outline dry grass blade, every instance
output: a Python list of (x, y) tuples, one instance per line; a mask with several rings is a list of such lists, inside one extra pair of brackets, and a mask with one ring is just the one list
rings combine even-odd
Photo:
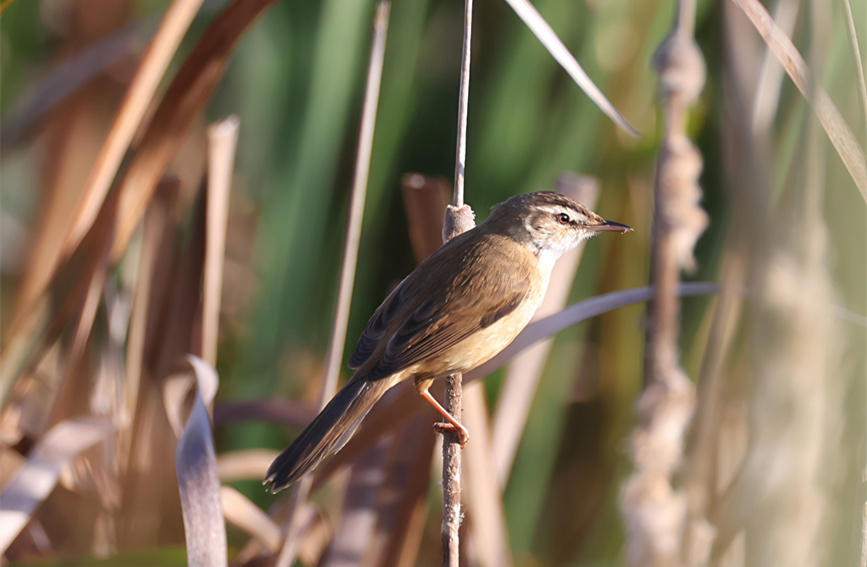
[(54, 489), (63, 470), (70, 465), (71, 461), (83, 451), (104, 439), (114, 429), (108, 419), (79, 418), (62, 422), (51, 429), (37, 445), (27, 461), (9, 482), (0, 496), (0, 554), (4, 553), (28, 522), (36, 509)]
[(120, 203), (118, 231), (111, 257), (116, 259), (123, 253), (132, 234), (152, 197), (156, 185), (169, 163), (174, 159), (187, 131), (207, 101), (220, 78), (239, 38), (274, 0), (236, 0), (214, 19), (178, 73), (159, 105), (140, 143), (122, 183), (123, 189)]
[(265, 474), (269, 465), (278, 454), (277, 450), (253, 449), (221, 453), (217, 458), (217, 465), (218, 475), (222, 482), (234, 482), (240, 480), (260, 480)]
[(536, 36), (553, 57), (597, 106), (604, 113), (624, 131), (634, 137), (640, 136), (639, 132), (627, 121), (592, 81), (574, 57), (568, 50), (551, 27), (528, 0), (505, 0)]
[[(270, 517), (244, 496), (232, 488), (224, 486), (220, 488), (220, 498), (223, 512), (227, 521), (251, 536), (264, 546), (268, 551), (272, 553), (279, 549), (281, 535), (279, 527)], [(260, 474), (265, 474), (263, 469)]]
[(484, 390), (479, 384), (464, 390), (463, 394), (464, 416), (463, 422), (473, 434), (472, 442), (465, 448), (466, 507), (469, 512), (469, 532), (472, 545), (471, 554), (481, 567), (507, 567), (512, 563), (502, 499), (501, 485), (498, 479)]
[(187, 358), (195, 372), (197, 387), (192, 411), (179, 441), (176, 453), (176, 469), (183, 512), (188, 562), (190, 566), (216, 567), (228, 564), (226, 534), (221, 503), (220, 482), (218, 477), (214, 445), (208, 408), (213, 402), (218, 386), (218, 378), (212, 367), (198, 358), (189, 355)]
[(867, 84), (865, 84), (864, 66), (863, 66), (859, 44), (851, 8), (850, 0), (843, 0), (845, 19), (846, 17), (847, 31), (851, 47), (856, 64), (856, 68), (859, 81), (858, 84), (861, 97), (862, 111), (866, 122), (867, 120)]
[(235, 115), (230, 117), (210, 127), (208, 131), (209, 146), (206, 227), (206, 242), (203, 280), (202, 331), (202, 359), (212, 366), (216, 364), (217, 343), (219, 326), (220, 303), (222, 287), (227, 223), (232, 174), (238, 138), (239, 120)]
[(851, 130), (826, 91), (818, 84), (814, 82), (803, 58), (788, 36), (780, 29), (763, 6), (756, 0), (732, 0), (748, 17), (804, 97), (811, 104), (818, 119), (866, 202), (867, 200), (867, 166), (864, 154)]
[[(492, 430), (493, 455), (496, 462), (496, 474), (501, 487), (506, 485), (515, 455), (545, 363), (553, 343), (546, 341), (526, 350), (512, 361), (507, 372), (494, 415)], [(538, 320), (561, 310), (565, 307), (584, 248), (583, 242), (576, 250), (560, 259), (554, 267), (546, 294), (532, 320)], [(558, 190), (594, 210), (598, 194), (598, 185), (593, 178), (570, 175), (563, 176), (558, 184)]]
[(314, 419), (317, 413), (315, 409), (301, 402), (291, 400), (273, 399), (266, 399), (262, 400), (251, 400), (219, 403), (214, 406), (214, 423), (220, 425), (243, 421), (260, 421), (283, 424), (287, 426), (304, 427)]
[[(770, 131), (777, 110), (783, 79), (784, 69), (774, 57), (770, 49), (766, 49), (759, 78), (752, 109), (752, 131), (754, 135), (763, 135)], [(787, 35), (791, 34), (795, 27), (800, 6), (799, 0), (779, 0), (775, 12), (775, 20), (780, 28)]]
[(332, 326), (324, 374), (325, 378), (320, 398), (320, 408), (324, 406), (334, 393), (343, 355), (358, 253), (371, 155), (384, 56), (390, 6), (390, 2), (379, 2), (374, 23), (374, 34), (368, 70), (351, 197), (349, 221), (345, 238), (336, 310)]
[[(64, 242), (64, 254), (69, 254), (78, 244), (92, 225), (120, 165), (122, 159), (152, 99), (158, 85), (181, 40), (204, 0), (175, 0), (168, 10), (146, 52), (129, 88), (88, 180), (86, 189), (75, 216), (75, 220)], [(40, 289), (45, 282), (34, 282)]]

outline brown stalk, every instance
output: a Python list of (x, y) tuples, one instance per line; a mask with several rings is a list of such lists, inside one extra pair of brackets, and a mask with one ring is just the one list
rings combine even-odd
[(167, 377), (180, 370), (187, 371), (182, 365), (183, 357), (190, 353), (199, 355), (201, 346), (194, 338), (194, 329), (200, 314), (200, 299), (205, 252), (207, 193), (204, 182), (198, 192), (193, 209), (189, 241), (185, 249), (173, 255), (171, 251), (174, 247), (174, 227), (168, 226), (154, 270), (145, 338), (142, 372), (130, 444), (135, 450), (131, 451), (123, 496), (121, 524), (118, 529), (122, 548), (149, 546), (168, 543), (179, 544), (178, 537), (182, 532), (176, 473), (168, 465), (175, 460), (174, 447), (164, 440), (174, 437), (165, 408), (164, 391)]
[[(447, 242), (459, 234), (474, 227), (473, 211), (464, 203), (464, 194), (467, 116), (470, 74), (473, 0), (465, 0), (459, 100), (454, 189), (452, 205), (446, 208), (443, 229), (443, 242)], [(460, 501), (461, 446), (456, 432), (446, 432), (443, 436), (443, 464), (442, 469), (443, 491), (443, 515), (442, 526), (443, 566), (458, 567), (460, 554), (459, 533), (462, 517)], [(446, 391), (444, 408), (460, 423), (462, 413), (462, 375), (458, 373), (450, 375), (446, 378)]]
[(228, 6), (214, 19), (185, 62), (160, 102), (146, 131), (135, 149), (135, 154), (121, 183), (123, 188), (119, 208), (118, 232), (112, 254), (115, 260), (122, 255), (152, 196), (157, 182), (176, 155), (189, 129), (207, 101), (223, 73), (235, 46), (240, 38), (275, 0), (237, 0)]
[[(0, 403), (5, 404), (8, 400), (8, 392), (20, 375), (69, 327), (74, 329), (74, 340), (67, 367), (69, 373), (74, 372), (90, 333), (107, 270), (107, 249), (114, 231), (117, 192), (112, 192), (98, 218), (73, 255), (61, 263), (57, 270), (59, 277), (52, 281), (46, 293), (27, 311), (19, 313), (20, 317), (12, 322), (8, 341), (0, 357)], [(61, 390), (76, 391), (69, 374), (62, 381)], [(57, 423), (65, 414), (63, 409), (56, 407), (53, 411)], [(65, 399), (66, 395), (61, 392), (56, 395), (55, 405)]]
[(484, 390), (480, 383), (463, 390), (464, 422), (473, 435), (472, 443), (467, 445), (464, 470), (466, 477), (467, 508), (469, 517), (469, 532), (471, 546), (467, 549), (469, 561), (482, 567), (509, 567), (512, 562), (502, 498), (502, 490), (497, 478), (489, 416)]
[(160, 269), (160, 258), (164, 262), (171, 255), (164, 250), (173, 242), (177, 221), (177, 201), (179, 186), (177, 179), (171, 178), (160, 182), (152, 202), (144, 218), (133, 298), (128, 330), (124, 364), (124, 420), (127, 425), (118, 431), (118, 460), (120, 464), (120, 477), (125, 478), (132, 455), (132, 426), (138, 420), (137, 409), (144, 367), (145, 351), (148, 340), (148, 322), (152, 312), (156, 311), (162, 296), (159, 290), (164, 290), (168, 269)]
[[(323, 382), (320, 394), (318, 409), (323, 409), (335, 392), (342, 362), (358, 253), (365, 200), (381, 81), (390, 8), (390, 1), (381, 1), (377, 6), (374, 22), (374, 27), (355, 165), (347, 231), (345, 238), (337, 300), (330, 336)], [(294, 562), (300, 542), (300, 537), (294, 511), (303, 506), (311, 489), (313, 477), (307, 474), (300, 482), (294, 496), (295, 505), (285, 525), (286, 539), (277, 561), (278, 566), (287, 567)]]
[(201, 338), (202, 359), (212, 366), (216, 365), (217, 346), (227, 223), (232, 174), (238, 137), (239, 121), (237, 117), (232, 116), (208, 128), (208, 194), (206, 220), (206, 238), (202, 301)]
[(672, 486), (672, 478), (681, 463), (684, 437), (694, 409), (694, 387), (680, 366), (678, 349), (679, 315), (678, 287), (680, 270), (694, 267), (693, 246), (707, 224), (707, 215), (699, 206), (701, 191), (698, 180), (702, 165), (701, 156), (685, 134), (688, 108), (696, 99), (704, 86), (705, 68), (700, 51), (693, 38), (695, 10), (694, 0), (680, 0), (678, 12), (672, 32), (661, 44), (654, 57), (655, 67), (660, 77), (665, 111), (665, 133), (662, 143), (654, 192), (654, 232), (651, 277), (655, 292), (645, 350), (645, 389), (637, 403), (641, 422), (632, 435), (631, 451), (636, 470), (623, 488), (621, 506), (628, 534), (627, 555), (631, 564), (638, 566), (682, 564), (681, 549), (685, 506), (684, 497)]
[[(124, 178), (118, 185), (118, 207), (111, 258), (118, 260), (143, 214), (168, 163), (174, 158), (187, 130), (219, 79), (233, 47), (240, 36), (273, 0), (247, 0), (233, 3), (214, 20), (176, 77), (159, 106)], [(174, 52), (173, 48), (186, 28), (186, 17), (192, 18), (194, 1), (176, 0), (147, 52), (94, 167), (73, 224), (57, 260), (48, 263), (53, 269), (25, 276), (27, 294), (20, 303), (15, 319), (20, 324), (13, 324), (0, 366), (0, 400), (7, 383), (7, 374), (30, 355), (28, 345), (38, 327), (33, 317), (43, 312), (44, 292), (51, 286), (62, 285), (64, 260), (74, 254), (87, 231), (93, 226), (104, 200), (121, 159), (150, 99), (165, 65)]]

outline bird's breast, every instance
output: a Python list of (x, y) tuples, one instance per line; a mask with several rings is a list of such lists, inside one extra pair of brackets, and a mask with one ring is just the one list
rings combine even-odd
[(434, 374), (438, 377), (458, 372), (465, 373), (486, 362), (505, 348), (526, 326), (539, 306), (544, 294), (544, 285), (531, 287), (524, 299), (515, 310), (487, 327), (481, 328), (456, 345), (448, 349), (436, 357), (419, 365), (414, 373), (423, 375)]

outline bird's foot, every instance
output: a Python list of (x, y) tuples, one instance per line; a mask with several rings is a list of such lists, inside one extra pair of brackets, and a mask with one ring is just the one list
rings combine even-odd
[(467, 445), (469, 438), (468, 430), (463, 426), (454, 424), (450, 422), (436, 422), (433, 426), (435, 431), (443, 435), (450, 433), (457, 435), (462, 450)]

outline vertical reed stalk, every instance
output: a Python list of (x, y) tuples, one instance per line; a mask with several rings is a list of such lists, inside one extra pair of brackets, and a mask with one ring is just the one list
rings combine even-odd
[[(464, 26), (459, 101), (453, 205), (447, 207), (443, 229), (443, 242), (445, 242), (474, 226), (472, 210), (464, 202), (467, 115), (470, 72), (472, 17), (473, 0), (465, 0)], [(443, 565), (447, 567), (457, 567), (459, 563), (459, 529), (462, 517), (460, 508), (461, 488), (460, 482), (461, 460), (461, 447), (457, 433), (445, 433), (443, 437), (443, 465), (442, 469), (443, 499), (442, 541), (443, 549)], [(446, 380), (446, 390), (445, 409), (460, 422), (462, 411), (462, 374), (449, 375)]]
[(707, 215), (699, 206), (701, 191), (698, 180), (702, 167), (701, 155), (686, 135), (687, 112), (702, 90), (705, 80), (704, 60), (693, 38), (695, 10), (695, 0), (680, 0), (673, 30), (661, 44), (654, 55), (654, 66), (659, 75), (665, 111), (665, 133), (661, 148), (654, 192), (655, 206), (651, 280), (655, 287), (649, 332), (646, 340), (645, 389), (637, 404), (642, 424), (633, 433), (631, 451), (636, 470), (624, 487), (621, 505), (628, 533), (627, 553), (630, 563), (637, 566), (682, 565), (681, 549), (686, 505), (685, 495), (672, 486), (672, 477), (682, 461), (684, 436), (694, 409), (694, 386), (680, 367), (678, 346), (679, 326), (678, 288), (680, 270), (694, 267), (693, 249), (696, 241), (707, 224)]

